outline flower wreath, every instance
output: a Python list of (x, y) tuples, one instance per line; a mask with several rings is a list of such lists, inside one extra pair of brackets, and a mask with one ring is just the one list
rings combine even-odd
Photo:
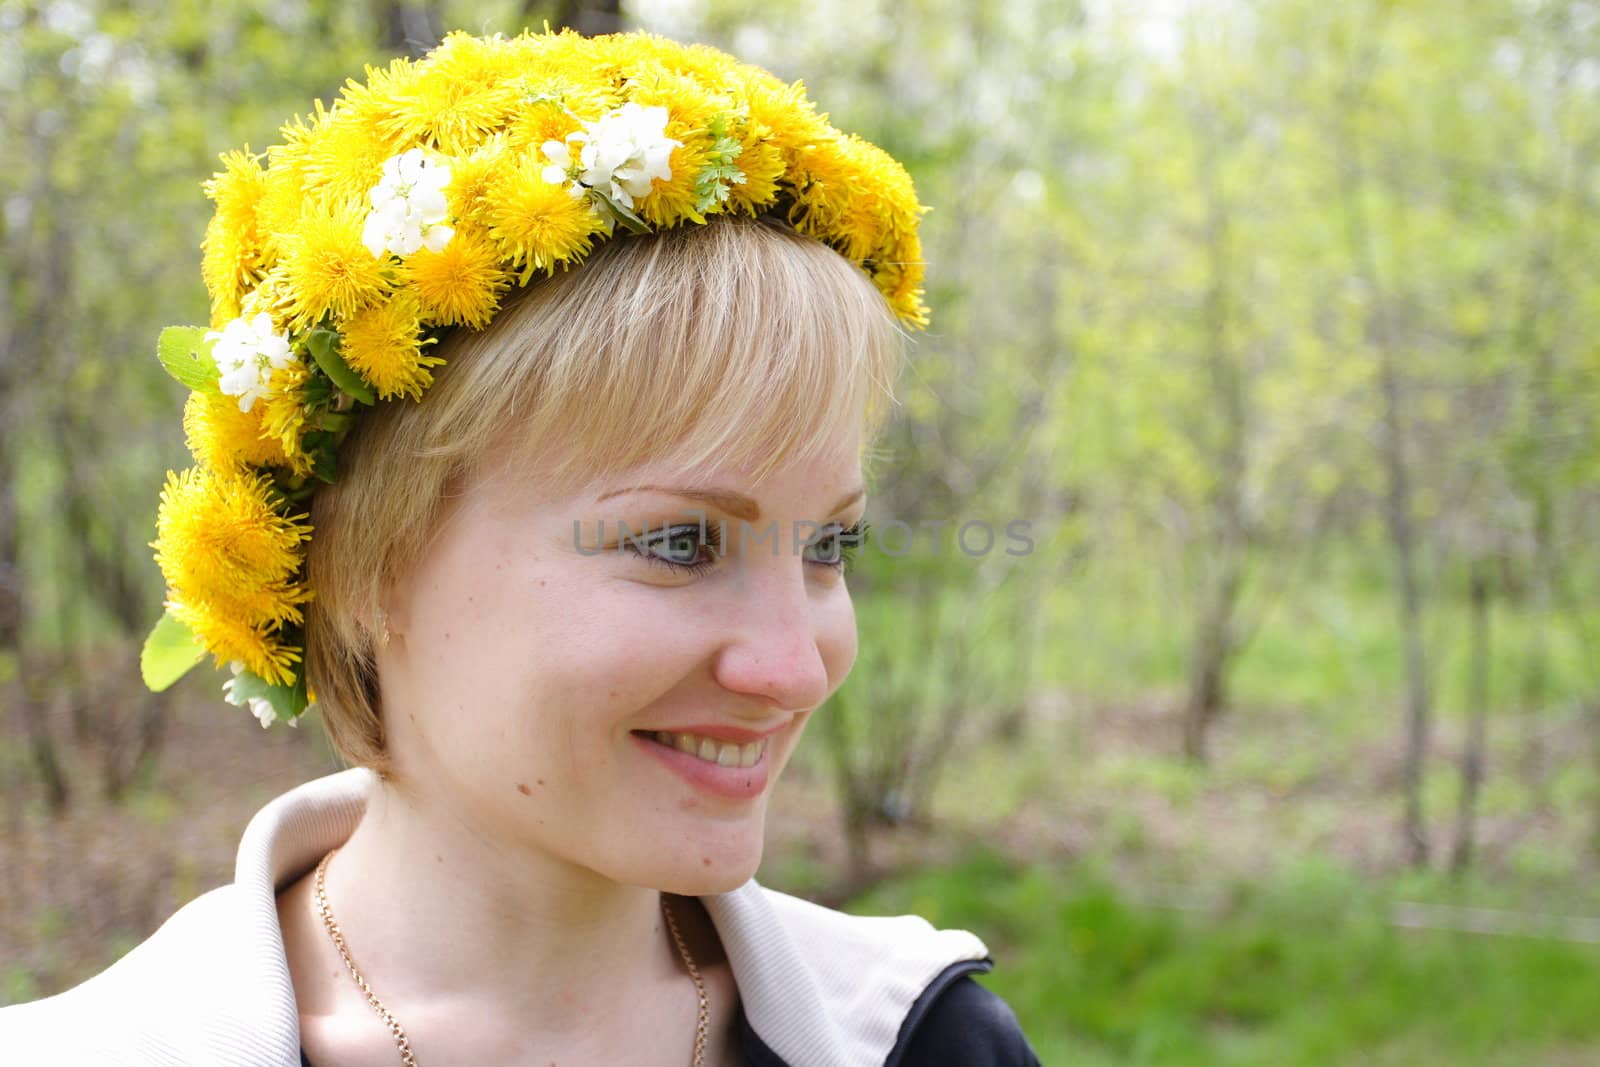
[(319, 485), (334, 482), (337, 447), (362, 408), (398, 398), (422, 399), (441, 360), (427, 351), (448, 327), (485, 327), (510, 287), (581, 262), (595, 243), (616, 231), (651, 232), (730, 212), (781, 214), (801, 233), (822, 240), (866, 271), (903, 324), (926, 326), (918, 220), (923, 211), (905, 168), (874, 145), (833, 128), (796, 83), (789, 85), (716, 49), (634, 32), (595, 37), (548, 32), (511, 38), (453, 33), (421, 60), (400, 59), (348, 82), (333, 105), (282, 127), (284, 142), (262, 154), (230, 151), (204, 190), (217, 206), (203, 239), (202, 274), (210, 296), (212, 328), (175, 327), (162, 331), (157, 350), (164, 367), (190, 390), (182, 422), (196, 466), (166, 476), (152, 548), (166, 582), (165, 612), (146, 642), (140, 664), (147, 686), (164, 690), (209, 653), (232, 670), (223, 695), (261, 720), (295, 722), (311, 703), (302, 656), (309, 498)]

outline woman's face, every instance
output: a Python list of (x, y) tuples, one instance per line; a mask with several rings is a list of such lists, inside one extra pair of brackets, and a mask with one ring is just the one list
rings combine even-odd
[[(392, 589), (387, 608), (394, 636), (379, 654), (383, 715), (397, 776), (425, 804), (464, 822), (492, 843), (531, 847), (619, 882), (694, 896), (731, 890), (754, 874), (761, 858), (767, 800), (814, 710), (844, 682), (856, 655), (855, 620), (833, 537), (859, 520), (864, 510), (858, 438), (850, 434), (826, 458), (779, 467), (758, 487), (741, 468), (717, 468), (692, 478), (661, 464), (642, 467), (615, 481), (559, 498), (512, 476), (482, 477), (468, 485), (456, 511), (413, 573)], [(760, 746), (725, 749), (718, 737)]]

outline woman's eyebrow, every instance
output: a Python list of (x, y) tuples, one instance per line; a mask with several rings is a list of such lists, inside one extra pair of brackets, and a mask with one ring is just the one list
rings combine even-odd
[[(760, 509), (758, 503), (750, 497), (730, 490), (704, 489), (643, 485), (609, 491), (600, 495), (596, 500), (603, 500), (626, 493), (652, 491), (678, 496), (707, 503), (736, 518), (749, 522), (759, 521)], [(832, 514), (842, 511), (864, 495), (866, 487), (858, 486), (843, 497), (832, 510)]]

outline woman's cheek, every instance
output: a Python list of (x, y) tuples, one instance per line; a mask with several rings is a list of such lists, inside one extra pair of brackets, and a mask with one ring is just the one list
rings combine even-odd
[(838, 598), (830, 607), (830, 612), (824, 631), (823, 647), (821, 651), (830, 679), (830, 694), (843, 684), (854, 664), (858, 650), (858, 635), (853, 605), (848, 592), (841, 588)]

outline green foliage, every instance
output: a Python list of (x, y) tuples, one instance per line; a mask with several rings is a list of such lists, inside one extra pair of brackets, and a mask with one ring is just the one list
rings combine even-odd
[(729, 184), (743, 184), (747, 178), (735, 162), (743, 150), (743, 145), (727, 131), (729, 121), (743, 118), (749, 109), (742, 105), (738, 112), (718, 115), (710, 123), (710, 131), (715, 140), (707, 156), (707, 162), (697, 174), (695, 183), (696, 211), (704, 213), (717, 204), (727, 202)]
[(197, 327), (167, 327), (161, 331), (158, 341), (158, 358), (162, 365), (174, 379), (192, 390), (214, 392), (221, 373), (210, 353), (210, 343), (205, 340), (206, 329)]
[(950, 867), (917, 874), (881, 886), (847, 907), (853, 914), (920, 914), (942, 926), (969, 929), (985, 940), (997, 965), (982, 981), (1011, 1004), (1043, 1062), (1062, 1065), (1127, 1064), (1190, 1067), (1292, 1064), (1319, 1067), (1361, 1062), (1538, 1063), (1544, 1050), (1581, 1044), (1600, 1048), (1600, 1022), (1589, 1008), (1590, 976), (1600, 958), (1594, 945), (1397, 928), (1388, 921), (1396, 894), (1321, 863), (1308, 863), (1265, 882), (1236, 887), (1225, 895), (1144, 899), (1118, 886), (1093, 861), (1068, 868), (1014, 865), (982, 852)]
[(172, 615), (170, 611), (162, 615), (144, 643), (140, 659), (142, 678), (148, 688), (157, 692), (165, 690), (201, 661), (206, 651), (189, 627)]
[(312, 331), (307, 340), (307, 346), (316, 364), (340, 390), (359, 402), (369, 406), (376, 403), (376, 397), (370, 387), (348, 366), (339, 350), (339, 334), (335, 331), (324, 327)]
[(278, 721), (293, 724), (309, 705), (304, 669), (298, 672), (293, 684), (285, 685), (268, 682), (249, 671), (241, 671), (232, 678), (232, 700), (242, 705), (253, 699), (265, 699), (276, 713)]

